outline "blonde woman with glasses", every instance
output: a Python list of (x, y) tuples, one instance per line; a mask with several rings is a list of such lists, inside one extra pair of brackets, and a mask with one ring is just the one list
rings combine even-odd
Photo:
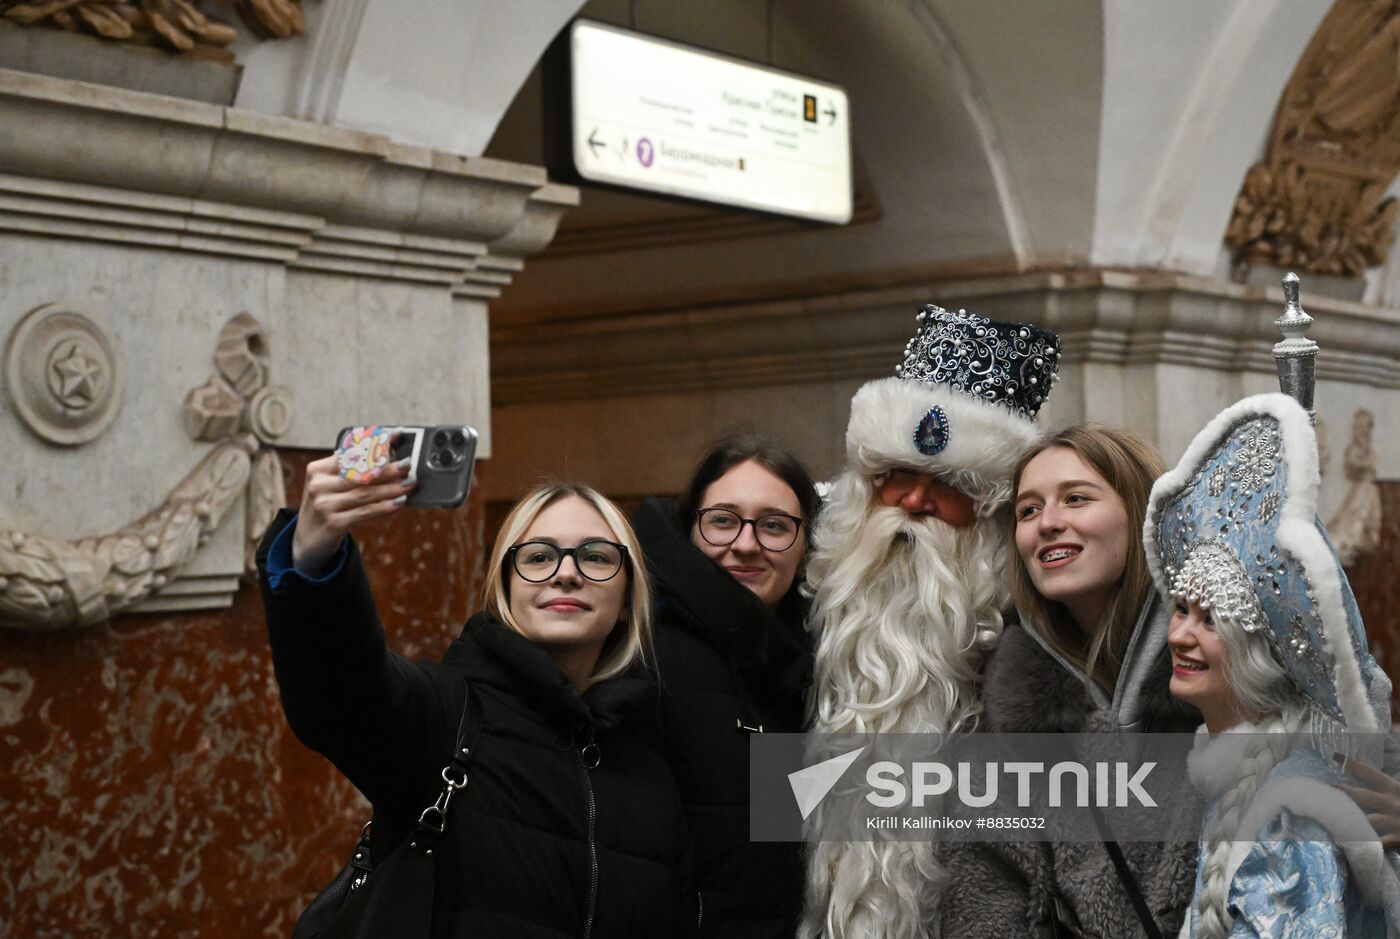
[[(364, 486), (340, 478), (333, 457), (310, 464), (301, 512), (275, 519), (258, 554), (273, 657), (287, 720), (302, 741), (328, 758), (373, 804), (371, 851), (376, 868), (394, 852), (416, 846), (424, 817), (443, 827), (429, 888), (428, 936), (666, 936), (695, 930), (697, 910), (688, 872), (688, 841), (679, 795), (665, 763), (635, 737), (632, 730), (656, 708), (656, 685), (646, 677), (651, 655), (649, 580), (633, 530), (615, 505), (582, 483), (540, 485), (512, 509), (491, 552), (483, 611), (471, 617), (440, 663), (409, 661), (389, 649), (351, 529), (365, 519), (400, 512), (404, 471), (396, 468)], [(469, 783), (443, 803), (444, 780), (457, 777), (454, 745), (470, 738)]]

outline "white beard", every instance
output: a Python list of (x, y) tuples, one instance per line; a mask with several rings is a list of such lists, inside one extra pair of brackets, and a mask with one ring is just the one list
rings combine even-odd
[[(956, 529), (937, 519), (911, 516), (901, 509), (874, 505), (873, 488), (866, 476), (848, 471), (838, 479), (816, 529), (807, 576), (816, 593), (810, 629), (817, 633), (812, 733), (911, 733), (970, 730), (981, 712), (980, 673), (984, 658), (1002, 634), (1002, 610), (1010, 604), (1002, 577), (1007, 550), (995, 519), (979, 517), (970, 528)], [(931, 842), (814, 842), (809, 852), (807, 908), (799, 935), (837, 939), (922, 936), (934, 914), (943, 875)], [(820, 808), (809, 820), (809, 826), (821, 826)]]

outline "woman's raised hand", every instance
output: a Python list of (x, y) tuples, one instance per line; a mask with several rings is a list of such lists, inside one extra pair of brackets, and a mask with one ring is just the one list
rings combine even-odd
[(1367, 819), (1375, 829), (1383, 846), (1390, 849), (1400, 847), (1400, 781), (1356, 760), (1345, 763), (1346, 769), (1355, 775), (1365, 786), (1359, 787), (1340, 785), (1336, 787), (1352, 798), (1367, 814)]
[(311, 574), (323, 572), (335, 555), (344, 537), (352, 528), (369, 519), (386, 515), (401, 509), (414, 482), (409, 479), (410, 461), (406, 459), (385, 467), (382, 473), (368, 483), (350, 481), (340, 476), (338, 458), (334, 455), (308, 463), (303, 495), (292, 547), (293, 565), (300, 571)]

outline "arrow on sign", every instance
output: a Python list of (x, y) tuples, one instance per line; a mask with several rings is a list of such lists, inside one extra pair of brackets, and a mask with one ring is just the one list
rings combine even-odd
[(837, 115), (837, 113), (834, 108), (829, 107), (822, 113), (830, 118), (829, 125), (830, 126), (834, 125)]
[(593, 152), (595, 157), (597, 156), (599, 148), (606, 145), (603, 141), (596, 139), (596, 127), (590, 133), (587, 142)]

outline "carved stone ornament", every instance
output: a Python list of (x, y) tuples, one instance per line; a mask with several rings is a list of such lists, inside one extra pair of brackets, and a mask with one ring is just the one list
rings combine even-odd
[(286, 496), (277, 454), (261, 443), (285, 432), (290, 421), (290, 401), (285, 389), (266, 387), (268, 339), (257, 320), (245, 312), (229, 320), (221, 332), (214, 359), (220, 372), (252, 391), (245, 395), (221, 375), (214, 375), (186, 396), (183, 417), (192, 437), (217, 443), (152, 512), (108, 535), (72, 540), (0, 528), (0, 627), (44, 631), (98, 623), (147, 599), (172, 582), (210, 538), (240, 494), (245, 496), (244, 575), (254, 572), (253, 553), (262, 532)]
[(279, 386), (269, 386), (260, 390), (249, 399), (243, 413), (243, 427), (253, 433), (265, 444), (271, 444), (282, 436), (290, 429), (291, 420), (290, 391)]
[(214, 357), (220, 375), (244, 398), (250, 397), (267, 383), (268, 375), (268, 339), (260, 324), (251, 314), (245, 311), (232, 318), (221, 330)]
[(300, 0), (224, 0), (219, 4), (190, 0), (0, 0), (0, 11), (7, 21), (23, 26), (43, 26), (210, 59), (232, 62), (235, 54), (227, 47), (239, 37), (236, 28), (204, 13), (199, 7), (233, 7), (252, 33), (262, 39), (284, 38), (304, 34), (307, 22)]
[(216, 446), (171, 492), (157, 509), (114, 533), (75, 541), (0, 529), (0, 624), (35, 631), (49, 631), (67, 626), (96, 624), (143, 600), (166, 585), (210, 537), (249, 479), (250, 456), (237, 442)]
[(202, 385), (193, 389), (187, 394), (182, 409), (182, 418), (186, 431), (194, 440), (215, 441), (229, 436), (239, 429), (244, 403), (242, 397), (220, 377), (214, 375)]
[(1368, 409), (1357, 409), (1353, 418), (1351, 438), (1344, 452), (1343, 463), (1349, 486), (1343, 502), (1326, 526), (1342, 564), (1347, 567), (1378, 547), (1381, 539), (1382, 508), (1381, 495), (1376, 481), (1377, 470), (1372, 441), (1375, 417)]
[(109, 341), (100, 328), (82, 315), (48, 304), (29, 312), (11, 332), (5, 351), (5, 387), (23, 424), (45, 441), (66, 446), (78, 445), (96, 438), (110, 425), (120, 409), (122, 394), (121, 379)]
[(1265, 158), (1248, 171), (1225, 237), (1238, 262), (1359, 278), (1367, 268), (1382, 264), (1393, 241), (1400, 204), (1384, 195), (1400, 168), (1400, 7), (1371, 0), (1336, 0), (1294, 70), (1279, 105)]
[(258, 453), (253, 462), (246, 501), (246, 529), (248, 536), (245, 542), (245, 572), (252, 576), (256, 574), (256, 552), (261, 534), (265, 531), (275, 515), (286, 503), (285, 486), (280, 462), (275, 451), (264, 449)]

